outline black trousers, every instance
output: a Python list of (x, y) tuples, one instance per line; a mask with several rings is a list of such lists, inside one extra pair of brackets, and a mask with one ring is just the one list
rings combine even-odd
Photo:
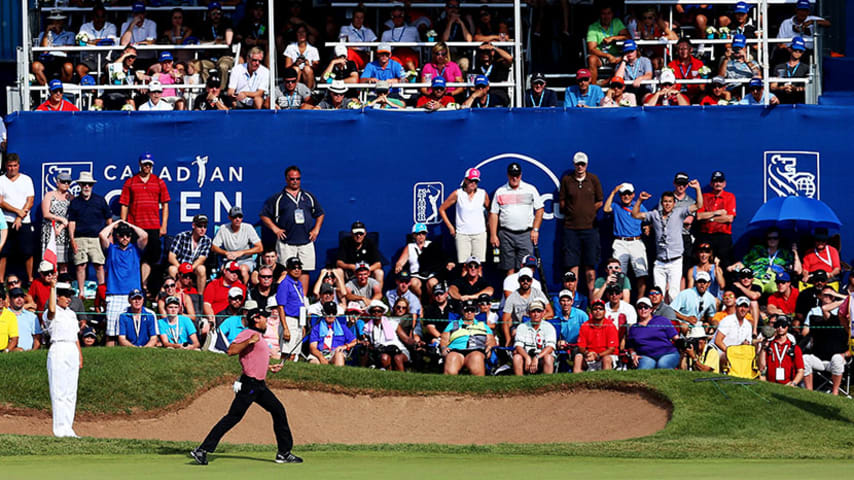
[(265, 382), (254, 379), (243, 374), (240, 379), (242, 386), (241, 390), (236, 394), (227, 414), (214, 426), (203, 442), (200, 447), (207, 452), (214, 452), (221, 438), (242, 419), (248, 408), (255, 402), (271, 414), (279, 452), (285, 453), (291, 451), (293, 444), (293, 438), (288, 423), (285, 409), (279, 400), (267, 387)]

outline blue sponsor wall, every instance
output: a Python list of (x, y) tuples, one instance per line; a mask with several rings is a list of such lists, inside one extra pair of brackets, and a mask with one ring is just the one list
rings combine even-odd
[[(752, 215), (765, 199), (782, 194), (813, 195), (828, 203), (845, 223), (851, 217), (850, 184), (852, 173), (850, 135), (854, 109), (829, 106), (781, 106), (776, 108), (736, 107), (687, 108), (673, 107), (598, 110), (524, 109), (473, 110), (428, 114), (421, 112), (356, 111), (123, 113), (117, 112), (48, 113), (38, 112), (19, 113), (8, 117), (9, 151), (21, 154), (23, 170), (35, 179), (38, 203), (43, 190), (53, 188), (52, 177), (57, 171), (70, 171), (75, 179), (82, 170), (91, 170), (98, 181), (96, 191), (116, 199), (124, 178), (137, 171), (137, 157), (146, 150), (152, 153), (172, 195), (169, 226), (171, 234), (186, 229), (195, 213), (207, 213), (215, 223), (225, 223), (228, 206), (242, 204), (248, 221), (255, 223), (263, 201), (283, 187), (284, 167), (295, 163), (302, 168), (303, 187), (316, 194), (328, 214), (318, 241), (318, 256), (322, 258), (337, 246), (338, 234), (357, 219), (364, 221), (370, 231), (380, 231), (381, 250), (386, 258), (393, 259), (414, 221), (431, 221), (431, 236), (446, 233), (434, 208), (457, 187), (466, 168), (478, 165), (482, 172), (482, 186), (491, 192), (506, 181), (505, 168), (512, 160), (522, 163), (524, 181), (534, 184), (545, 197), (547, 213), (541, 235), (543, 258), (550, 276), (559, 264), (559, 221), (554, 218), (551, 198), (557, 198), (557, 182), (571, 165), (572, 154), (580, 150), (590, 155), (589, 170), (601, 178), (605, 194), (625, 180), (655, 196), (672, 187), (673, 173), (683, 170), (706, 186), (712, 170), (721, 169), (728, 175), (727, 189), (737, 194), (736, 236), (743, 234)], [(847, 224), (842, 229), (844, 261), (853, 246)]]

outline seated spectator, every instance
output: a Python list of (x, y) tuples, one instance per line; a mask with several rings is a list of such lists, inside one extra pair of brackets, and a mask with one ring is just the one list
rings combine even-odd
[(282, 339), (284, 343), (282, 347), (282, 354), (291, 360), (295, 359), (301, 348), (307, 322), (307, 309), (308, 305), (306, 297), (303, 293), (305, 290), (300, 279), (303, 273), (302, 264), (298, 257), (289, 257), (285, 263), (287, 275), (277, 289), (276, 300), (282, 327)]
[(58, 79), (54, 79), (49, 81), (49, 95), (47, 100), (36, 108), (37, 111), (79, 111), (79, 109), (73, 104), (64, 99), (63, 94), (64, 91), (62, 82)]
[(829, 237), (826, 229), (817, 229), (813, 235), (814, 241), (814, 247), (804, 255), (802, 262), (802, 278), (804, 281), (808, 280), (809, 275), (818, 270), (824, 270), (827, 274), (829, 282), (836, 281), (841, 272), (839, 252), (836, 248), (828, 244)]
[(486, 372), (485, 363), (496, 343), (492, 330), (483, 322), (476, 319), (478, 309), (475, 300), (465, 300), (462, 307), (462, 319), (450, 321), (442, 334), (440, 344), (440, 350), (444, 358), (444, 374), (449, 375), (457, 375), (461, 369), (466, 368), (472, 376), (484, 376)]
[[(798, 297), (795, 308), (795, 314), (792, 318), (791, 326), (797, 327), (801, 327), (806, 317), (813, 308), (821, 305), (822, 292), (828, 281), (826, 272), (823, 270), (818, 270), (810, 276), (808, 280), (811, 285), (798, 293)], [(851, 282), (854, 278), (854, 275), (849, 275), (849, 288), (843, 290), (850, 290)], [(849, 292), (843, 291), (843, 293), (851, 293)]]
[(605, 291), (614, 287), (621, 293), (621, 299), (626, 302), (630, 301), (631, 291), (631, 283), (627, 275), (623, 272), (620, 260), (615, 258), (609, 258), (606, 263), (606, 276), (596, 278), (594, 285), (594, 290), (591, 294), (591, 300), (606, 299)]
[[(379, 46), (387, 45), (389, 55), (391, 55), (390, 43), (407, 42), (420, 42), (421, 38), (417, 27), (406, 24), (403, 6), (398, 5), (391, 8), (390, 15), (392, 24), (389, 29), (382, 33), (380, 41), (384, 43)], [(418, 53), (410, 47), (397, 47), (394, 52), (396, 59), (393, 61), (406, 65), (407, 70), (415, 70), (418, 64)], [(371, 64), (364, 69), (367, 71)]]
[[(136, 1), (132, 3), (131, 14), (133, 16), (123, 23), (119, 31), (121, 36), (120, 41), (121, 45), (126, 45), (130, 44), (139, 45), (145, 45), (154, 44), (157, 37), (157, 24), (152, 20), (146, 18), (146, 7), (144, 2), (140, 1)], [(145, 58), (154, 58), (146, 53)]]
[[(199, 26), (199, 40), (204, 44), (232, 45), (234, 40), (234, 33), (230, 19), (224, 16), (219, 2), (212, 1), (208, 3), (208, 14), (206, 20)], [(212, 60), (202, 60), (203, 68), (207, 71), (217, 69), (222, 80), (228, 78), (229, 71), (234, 67), (235, 63), (234, 57), (224, 53), (223, 49), (205, 52), (205, 56)], [(248, 50), (251, 58), (253, 49), (263, 50), (256, 46)], [(225, 87), (224, 83), (221, 87)]]
[(730, 285), (731, 289), (735, 293), (737, 297), (744, 296), (750, 300), (751, 304), (751, 315), (750, 319), (754, 326), (754, 333), (757, 333), (757, 322), (759, 318), (759, 302), (763, 293), (763, 287), (754, 282), (754, 276), (753, 271), (748, 268), (743, 268), (738, 274), (738, 280), (734, 282)]
[(98, 285), (103, 284), (105, 280), (104, 266), (105, 260), (104, 254), (98, 239), (98, 233), (108, 224), (112, 223), (112, 213), (104, 197), (93, 192), (95, 181), (90, 172), (81, 172), (77, 182), (80, 192), (78, 196), (72, 199), (68, 209), (68, 233), (74, 261), (76, 268), (76, 276), (81, 298), (83, 294), (87, 268), (89, 263), (93, 264)]
[(170, 103), (162, 99), (163, 89), (162, 85), (156, 81), (152, 81), (148, 86), (148, 96), (149, 100), (138, 107), (138, 111), (172, 111), (173, 107)]
[(397, 336), (410, 353), (410, 361), (416, 363), (417, 356), (423, 354), (424, 344), (421, 339), (423, 332), (422, 323), (417, 315), (410, 313), (410, 305), (407, 299), (403, 297), (399, 297), (391, 306), (389, 318), (399, 323), (400, 328)]
[(623, 78), (625, 82), (630, 82), (630, 86), (625, 87), (629, 92), (638, 95), (644, 95), (649, 92), (649, 88), (641, 83), (645, 80), (651, 80), (653, 76), (653, 69), (651, 61), (648, 58), (640, 56), (635, 42), (631, 39), (626, 39), (623, 45), (623, 56), (616, 67), (615, 76)]
[(552, 91), (546, 88), (547, 82), (544, 74), (537, 72), (532, 74), (531, 79), (531, 88), (525, 92), (524, 103), (525, 107), (537, 108), (558, 107), (558, 102), (557, 95)]
[(160, 43), (164, 43), (174, 45), (183, 45), (187, 43), (187, 39), (192, 35), (193, 31), (191, 28), (184, 23), (185, 18), (183, 9), (177, 7), (172, 10), (170, 17), (170, 26), (165, 30), (160, 38)]
[[(749, 79), (755, 77), (761, 77), (761, 69), (759, 64), (754, 61), (747, 48), (745, 35), (737, 34), (733, 36), (732, 43), (726, 45), (726, 49), (718, 67), (718, 74), (728, 80)], [(734, 88), (741, 84), (731, 84), (730, 89)]]
[[(722, 293), (722, 298), (719, 310), (715, 313), (710, 322), (710, 327), (716, 329), (720, 321), (727, 316), (735, 313), (736, 292), (731, 287)], [(751, 314), (748, 314), (747, 319), (753, 323)]]
[(252, 308), (243, 308), (242, 299), (235, 291), (235, 295), (230, 298), (241, 300), (233, 302), (238, 307), (229, 315), (218, 319), (217, 326), (213, 327), (216, 334), (215, 340), (211, 340), (211, 350), (220, 353), (225, 353), (230, 345), (237, 337), (242, 332), (247, 329), (245, 315), (246, 311), (253, 309), (258, 306), (253, 302), (245, 305)]
[[(38, 85), (48, 85), (49, 80), (57, 79), (63, 82), (70, 83), (74, 74), (74, 68), (66, 53), (61, 51), (52, 51), (41, 54), (38, 60), (34, 60), (31, 67), (31, 71), (35, 78)], [(54, 9), (47, 18), (48, 23), (44, 32), (40, 33), (36, 41), (37, 45), (41, 47), (50, 47), (73, 46), (76, 42), (74, 32), (65, 29), (67, 17), (60, 10)]]
[[(567, 271), (563, 276), (562, 290), (568, 290), (573, 293), (573, 306), (583, 311), (587, 311), (588, 297), (578, 292), (578, 281), (575, 272)], [(555, 312), (560, 310), (559, 295), (553, 295), (552, 300), (553, 308)]]
[(343, 279), (339, 276), (341, 272), (337, 272), (333, 269), (324, 268), (320, 270), (319, 275), (312, 290), (313, 296), (320, 296), (320, 291), (324, 285), (328, 285), (331, 289), (333, 293), (333, 300), (342, 305), (345, 303), (346, 289)]
[[(677, 319), (675, 310), (664, 301), (664, 290), (660, 287), (654, 286), (649, 289), (648, 293), (653, 309), (652, 313), (654, 316), (658, 316), (666, 318), (675, 324)], [(716, 326), (718, 322), (714, 321), (713, 325)], [(734, 304), (734, 294), (733, 296), (733, 306)]]
[(600, 106), (605, 107), (632, 107), (637, 106), (637, 100), (635, 94), (633, 93), (626, 92), (625, 82), (623, 78), (618, 76), (615, 76), (610, 79), (609, 89), (600, 102)]
[(206, 94), (197, 96), (194, 102), (193, 110), (199, 110), (203, 111), (210, 110), (229, 110), (232, 104), (232, 97), (227, 96), (222, 93), (220, 77), (212, 76), (206, 81)]
[(269, 88), (269, 69), (262, 64), (264, 57), (264, 51), (257, 47), (253, 47), (248, 53), (246, 63), (235, 65), (232, 70), (229, 78), (227, 94), (234, 99), (234, 108), (245, 109), (261, 109), (264, 105), (265, 98)]
[(708, 273), (710, 278), (710, 284), (708, 290), (716, 299), (720, 299), (723, 290), (726, 286), (723, 270), (720, 266), (720, 259), (713, 254), (711, 243), (701, 241), (694, 250), (695, 260), (695, 265), (690, 268), (685, 276), (685, 288), (693, 288), (697, 274), (702, 271)]
[(170, 296), (165, 299), (166, 318), (161, 318), (158, 322), (160, 341), (163, 347), (174, 349), (196, 350), (200, 349), (200, 345), (194, 324), (190, 318), (184, 315), (180, 315), (182, 306), (178, 297)]
[[(262, 242), (255, 229), (251, 224), (243, 222), (244, 217), (242, 207), (234, 206), (229, 210), (228, 217), (230, 222), (222, 226), (218, 229), (210, 247), (213, 252), (224, 257), (223, 262), (234, 261), (239, 265), (243, 283), (249, 284), (250, 276), (254, 263), (253, 256), (263, 252)], [(259, 301), (259, 306), (267, 304)]]
[[(212, 281), (206, 286), (203, 296), (204, 303), (203, 310), (209, 321), (213, 321), (216, 314), (229, 306), (229, 298), (231, 289), (235, 287), (241, 290), (243, 299), (246, 297), (246, 288), (239, 278), (240, 269), (237, 263), (233, 262), (225, 262), (222, 267), (222, 275), (218, 278)], [(206, 328), (199, 328), (203, 335), (207, 333)]]
[(683, 106), (690, 105), (689, 98), (679, 92), (679, 89), (674, 86), (675, 82), (675, 76), (671, 70), (663, 70), (659, 78), (660, 88), (654, 93), (647, 94), (643, 99), (644, 106), (667, 106), (676, 105)]
[(813, 41), (815, 26), (827, 27), (831, 27), (831, 22), (821, 17), (810, 14), (811, 4), (808, 0), (797, 0), (795, 8), (795, 15), (782, 21), (779, 28), (777, 38), (791, 38), (801, 36), (805, 41), (805, 48), (810, 51), (814, 48)]
[(757, 38), (757, 28), (753, 23), (753, 19), (748, 15), (751, 8), (746, 2), (741, 1), (736, 4), (731, 17), (723, 16), (719, 17), (719, 25), (728, 28), (731, 34), (741, 34), (748, 38)]
[(672, 324), (667, 318), (653, 315), (653, 306), (650, 299), (643, 297), (637, 301), (636, 306), (638, 314), (638, 322), (629, 328), (626, 345), (631, 356), (632, 364), (640, 370), (651, 369), (674, 369), (679, 366), (680, 355), (673, 343), (679, 336)]
[(738, 103), (740, 105), (765, 105), (766, 97), (769, 105), (775, 105), (779, 104), (779, 100), (774, 93), (765, 94), (764, 83), (761, 78), (756, 77), (750, 80), (748, 84), (748, 90), (749, 94), (744, 96)]
[(520, 324), (516, 331), (514, 339), (513, 370), (515, 375), (520, 376), (527, 374), (535, 374), (541, 371), (545, 374), (554, 373), (556, 338), (555, 328), (548, 322), (543, 321), (544, 310), (547, 303), (539, 300), (533, 300), (528, 307), (529, 321)]
[(175, 236), (172, 242), (168, 258), (169, 265), (168, 270), (169, 275), (174, 277), (178, 275), (178, 270), (181, 264), (190, 263), (196, 276), (196, 286), (200, 293), (204, 294), (207, 277), (207, 270), (205, 263), (210, 252), (212, 243), (211, 238), (206, 235), (208, 224), (208, 217), (203, 214), (198, 214), (193, 217), (191, 230), (182, 232)]
[[(17, 335), (17, 343), (16, 348), (23, 351), (34, 350), (38, 350), (43, 342), (43, 330), (40, 322), (35, 314), (29, 310), (25, 309), (27, 301), (27, 294), (19, 287), (14, 287), (9, 290), (8, 310), (16, 317)], [(0, 315), (0, 323), (2, 323), (4, 315)]]
[(411, 354), (400, 338), (408, 337), (397, 319), (384, 316), (388, 309), (381, 301), (375, 300), (368, 307), (369, 318), (365, 324), (363, 332), (365, 339), (366, 354), (363, 358), (363, 366), (369, 364), (374, 365), (378, 368), (390, 370), (404, 371), (406, 362), (411, 361)]
[(357, 340), (353, 333), (339, 317), (338, 305), (333, 302), (327, 302), (322, 305), (322, 320), (317, 322), (311, 329), (309, 336), (309, 362), (316, 364), (327, 364), (331, 363), (336, 366), (344, 366), (349, 352), (356, 345)]
[(307, 86), (309, 89), (314, 88), (315, 82), (315, 70), (319, 67), (320, 58), (318, 49), (308, 43), (308, 31), (306, 25), (301, 25), (296, 28), (295, 35), (297, 41), (287, 46), (284, 52), (285, 60), (285, 68), (295, 68), (298, 73), (298, 80)]
[(250, 288), (249, 297), (259, 305), (267, 305), (270, 298), (275, 298), (278, 286), (279, 285), (273, 282), (273, 271), (269, 266), (265, 266), (259, 269), (258, 276), (259, 280), (258, 284)]
[(492, 299), (490, 295), (486, 294), (480, 294), (477, 299), (477, 304), (479, 309), (478, 318), (483, 321), (485, 321), (490, 328), (494, 330), (498, 326), (499, 316), (495, 311), (492, 311)]
[[(806, 48), (805, 41), (802, 37), (794, 37), (790, 47), (790, 54), (788, 62), (776, 65), (773, 69), (772, 77), (781, 78), (792, 78), (803, 79), (809, 77), (810, 65), (801, 61)], [(774, 82), (770, 84), (770, 91), (777, 96), (781, 103), (785, 104), (804, 103), (806, 83), (778, 82)]]
[(432, 288), (432, 301), (423, 310), (422, 332), (421, 337), (424, 342), (429, 344), (439, 341), (442, 333), (447, 326), (449, 318), (457, 318), (457, 301), (450, 301), (447, 289), (443, 283), (439, 283)]
[[(359, 7), (353, 10), (352, 19), (350, 24), (341, 26), (338, 37), (339, 40), (345, 42), (373, 42), (377, 41), (377, 37), (373, 30), (364, 25), (365, 16), (365, 12), (364, 8)], [(348, 49), (344, 47), (345, 57), (352, 61), (357, 69), (363, 69), (367, 63), (368, 57), (368, 47), (352, 47)], [(341, 57), (336, 45), (335, 55), (337, 58)]]
[(506, 22), (493, 15), (490, 9), (485, 5), (480, 7), (479, 11), (474, 23), (474, 41), (486, 42), (505, 41), (509, 41), (509, 28)]
[(583, 68), (577, 71), (575, 77), (576, 85), (572, 85), (566, 88), (565, 93), (564, 108), (582, 107), (595, 107), (600, 105), (604, 96), (602, 89), (597, 85), (591, 83), (591, 71)]
[[(539, 264), (537, 258), (533, 255), (525, 255), (522, 259), (519, 270), (506, 276), (502, 282), (503, 298), (505, 299), (518, 289), (520, 284), (519, 277), (521, 269), (526, 268), (531, 272), (535, 272)], [(542, 291), (543, 289), (539, 280), (533, 277), (531, 286)]]
[(539, 300), (545, 303), (545, 318), (551, 318), (555, 315), (548, 302), (548, 298), (543, 294), (541, 290), (532, 287), (533, 273), (529, 268), (522, 268), (519, 272), (519, 288), (506, 298), (501, 318), (502, 338), (502, 342), (504, 346), (511, 346), (515, 331), (517, 325), (521, 323), (528, 310), (529, 305), (535, 300)]
[(310, 108), (324, 110), (338, 110), (347, 108), (347, 104), (343, 103), (348, 91), (348, 87), (341, 81), (335, 80), (327, 90), (327, 95), (314, 107), (307, 103), (303, 103), (302, 109)]
[[(353, 60), (348, 59), (348, 50), (346, 46), (337, 44), (334, 48), (334, 56), (320, 77), (325, 81), (330, 81), (339, 80), (345, 83), (359, 83), (359, 69)], [(357, 54), (354, 54), (355, 57), (361, 59)], [(367, 47), (358, 47), (362, 49)]]
[[(696, 58), (693, 54), (693, 48), (691, 44), (691, 40), (687, 37), (681, 37), (675, 46), (676, 56), (667, 66), (672, 72), (677, 80), (695, 80), (703, 78), (703, 70), (705, 67), (702, 61)], [(686, 95), (694, 104), (705, 94), (705, 85), (701, 84), (688, 84), (684, 85), (676, 84), (673, 88), (678, 88), (682, 94)]]
[[(144, 74), (144, 69), (136, 63), (138, 53), (135, 47), (131, 45), (127, 45), (123, 51), (121, 56), (114, 62), (107, 64), (107, 84), (112, 85), (134, 85), (139, 81), (138, 77)], [(127, 90), (111, 90), (104, 93), (102, 97), (104, 101), (104, 108), (110, 110), (119, 110), (126, 104), (131, 106), (135, 111), (136, 103), (132, 94)]]
[(342, 238), (339, 244), (336, 266), (340, 273), (342, 278), (349, 279), (355, 275), (355, 268), (358, 263), (363, 262), (367, 264), (372, 277), (382, 284), (384, 277), (382, 266), (380, 253), (373, 241), (368, 237), (365, 225), (360, 221), (356, 221), (351, 224), (351, 236)]
[(768, 298), (767, 311), (769, 315), (785, 315), (790, 317), (794, 315), (798, 296), (798, 289), (792, 286), (790, 274), (784, 271), (776, 275), (775, 283), (777, 287), (777, 291), (771, 294)]
[(6, 295), (5, 289), (0, 285), (0, 353), (4, 352), (21, 351), (22, 349), (18, 347), (19, 333), (18, 320), (15, 314), (8, 309), (4, 308), (5, 303), (4, 299)]
[(360, 83), (375, 83), (382, 80), (386, 80), (390, 83), (398, 83), (404, 77), (404, 70), (399, 62), (391, 58), (391, 46), (387, 43), (381, 43), (377, 48), (376, 59), (368, 64), (365, 68), (360, 78)]
[[(266, 51), (268, 46), (268, 32), (269, 24), (266, 17), (267, 11), (267, 6), (265, 0), (254, 0), (247, 3), (246, 14), (240, 22), (236, 30), (236, 41), (241, 42), (241, 51), (247, 51), (256, 46)], [(268, 329), (270, 323), (268, 316)]]
[(625, 347), (626, 334), (629, 327), (637, 322), (637, 313), (630, 303), (623, 300), (623, 295), (619, 287), (615, 285), (612, 285), (604, 290), (604, 299), (606, 302), (606, 319), (611, 320), (618, 331), (619, 341), (618, 348), (622, 351)]
[[(804, 325), (805, 335), (809, 335), (812, 340), (812, 350), (803, 356), (804, 364), (804, 384), (807, 390), (813, 390), (815, 386), (813, 371), (831, 372), (831, 391), (832, 395), (838, 395), (847, 358), (850, 356), (848, 344), (850, 335), (848, 318), (850, 310), (848, 295), (840, 295), (832, 286), (826, 286), (823, 291), (822, 306), (811, 310)], [(849, 310), (843, 314), (841, 306)], [(838, 328), (841, 324), (844, 328)]]
[[(167, 312), (167, 308), (166, 300), (170, 298), (175, 298), (178, 302), (179, 308), (178, 313), (185, 315), (192, 321), (196, 321), (195, 307), (190, 291), (198, 296), (198, 292), (192, 286), (187, 289), (179, 289), (179, 282), (175, 277), (167, 276), (163, 282), (161, 291), (157, 299), (157, 310), (159, 315), (166, 316)], [(183, 272), (190, 271), (185, 274), (192, 276), (191, 264), (182, 264), (179, 268), (179, 275), (185, 275)]]
[(583, 310), (574, 306), (573, 292), (565, 289), (559, 293), (559, 308), (556, 312), (555, 317), (549, 321), (555, 328), (557, 332), (557, 350), (575, 349), (577, 343), (579, 331), (582, 324), (589, 320), (588, 314)]
[(274, 296), (267, 299), (266, 310), (268, 314), (267, 327), (262, 337), (267, 343), (271, 353), (271, 358), (281, 360), (281, 347), (282, 341), (280, 333), (283, 329), (278, 313), (277, 304)]
[(436, 25), (436, 30), (439, 34), (439, 39), (443, 42), (470, 42), (474, 40), (471, 32), (472, 28), (471, 25), (466, 25), (466, 21), (463, 20), (460, 11), (460, 2), (457, 0), (447, 0), (445, 6), (442, 16)]
[(699, 104), (704, 106), (709, 105), (728, 105), (732, 100), (732, 94), (727, 88), (726, 79), (722, 76), (716, 76), (711, 80), (710, 91), (701, 100)]
[(746, 297), (741, 296), (736, 299), (736, 305), (735, 314), (726, 317), (719, 322), (714, 338), (714, 346), (720, 351), (720, 363), (722, 371), (727, 364), (726, 351), (730, 346), (739, 345), (750, 345), (752, 340), (752, 333), (753, 329), (751, 324), (746, 317), (748, 315), (750, 306), (750, 300)]
[(455, 102), (454, 97), (447, 95), (445, 78), (439, 77), (433, 79), (431, 83), (431, 88), (421, 90), (428, 90), (428, 93), (423, 95), (417, 99), (416, 108), (424, 108), (429, 112), (436, 111), (448, 107)]
[[(628, 29), (631, 37), (642, 40), (659, 42), (663, 39), (671, 40), (677, 40), (679, 37), (672, 29), (670, 24), (660, 15), (655, 6), (645, 7), (636, 24), (634, 33), (632, 30), (632, 26), (629, 22)], [(640, 54), (650, 59), (652, 63), (654, 70), (661, 70), (664, 62), (665, 47), (662, 45), (646, 45), (640, 48)]]
[(29, 286), (29, 293), (35, 303), (37, 312), (45, 309), (50, 294), (50, 283), (51, 277), (56, 277), (58, 274), (55, 269), (53, 264), (47, 261), (43, 260), (39, 263), (38, 275)]
[[(440, 41), (433, 46), (431, 50), (432, 60), (424, 65), (421, 72), (421, 83), (431, 83), (433, 79), (441, 78), (448, 82), (452, 82), (460, 83), (464, 82), (463, 76), (458, 64), (451, 60), (449, 48), (444, 42)], [(448, 91), (447, 94), (453, 96), (461, 95), (465, 90), (461, 87), (457, 87)], [(421, 88), (421, 95), (428, 95), (431, 89), (425, 88)]]
[(84, 327), (80, 333), (80, 343), (81, 347), (92, 347), (96, 345), (97, 339), (97, 334), (94, 328), (90, 327)]
[(483, 294), (488, 294), (491, 298), (494, 294), (494, 288), (487, 283), (483, 277), (481, 261), (477, 257), (471, 256), (464, 262), (463, 277), (453, 280), (448, 288), (448, 293), (455, 301), (476, 300)]
[(126, 311), (119, 315), (119, 332), (118, 341), (119, 345), (129, 347), (154, 347), (158, 346), (158, 327), (156, 318), (154, 312), (144, 307), (144, 293), (139, 289), (134, 289), (128, 294), (129, 306)]
[(164, 85), (162, 93), (162, 100), (170, 105), (176, 110), (185, 110), (185, 101), (183, 97), (179, 95), (178, 90), (167, 85), (179, 84), (183, 82), (183, 76), (177, 69), (173, 68), (174, 58), (170, 52), (166, 51), (160, 53), (158, 60), (160, 62), (152, 68), (160, 71), (152, 73), (151, 78), (151, 82), (158, 81), (162, 87)]
[(705, 328), (708, 322), (714, 315), (717, 309), (717, 300), (708, 290), (710, 283), (710, 276), (707, 272), (701, 271), (696, 274), (694, 287), (682, 290), (670, 304), (674, 310), (679, 321), (679, 329), (682, 334), (690, 338), (706, 336)]
[(507, 106), (503, 96), (490, 94), (490, 86), (488, 78), (484, 75), (479, 75), (475, 78), (473, 90), (467, 99), (462, 104), (462, 108), (484, 108), (503, 107)]
[(580, 373), (585, 369), (590, 371), (601, 370), (611, 370), (614, 366), (614, 358), (618, 352), (618, 332), (613, 323), (605, 320), (605, 302), (597, 300), (591, 303), (589, 320), (581, 325), (578, 338), (578, 351), (575, 355), (573, 365), (573, 373)]
[(278, 262), (278, 254), (274, 248), (264, 250), (264, 253), (258, 257), (256, 270), (252, 271), (250, 280), (252, 284), (257, 285), (259, 282), (258, 274), (260, 267), (267, 266), (272, 269), (274, 278), (274, 283), (278, 284), (284, 279), (287, 273), (283, 265)]
[(408, 272), (403, 271), (398, 274), (395, 281), (396, 285), (396, 289), (393, 289), (386, 292), (386, 298), (389, 304), (394, 304), (398, 298), (405, 298), (409, 305), (409, 313), (413, 314), (416, 318), (420, 317), (422, 308), (419, 298), (410, 289), (410, 285), (412, 278)]
[(406, 107), (403, 101), (389, 94), (390, 90), (390, 86), (388, 81), (382, 80), (377, 82), (372, 95), (368, 97), (368, 100), (364, 106), (377, 109), (402, 109)]
[(331, 302), (339, 306), (335, 316), (343, 316), (346, 312), (345, 308), (340, 302), (336, 301), (335, 292), (335, 288), (330, 284), (325, 282), (320, 285), (317, 302), (316, 302), (308, 306), (307, 313), (310, 318), (311, 316), (311, 325), (316, 324), (316, 319), (324, 315), (323, 309), (325, 304)]
[[(490, 83), (496, 83), (508, 81), (510, 73), (510, 68), (513, 63), (513, 56), (508, 52), (501, 48), (493, 46), (491, 42), (484, 42), (477, 49), (476, 63), (473, 69), (467, 72), (476, 75), (482, 75), (486, 77)], [(505, 105), (509, 103), (509, 99), (505, 93), (499, 89), (494, 94), (501, 97)]]
[(746, 267), (753, 271), (754, 282), (762, 285), (764, 293), (771, 293), (777, 290), (774, 282), (777, 272), (788, 271), (801, 272), (802, 268), (795, 244), (791, 250), (781, 246), (781, 232), (776, 228), (771, 228), (765, 231), (765, 244), (758, 244), (751, 247), (741, 262), (737, 262), (728, 268), (729, 271), (737, 272)]
[(774, 322), (775, 336), (760, 352), (758, 364), (760, 371), (766, 371), (765, 380), (774, 383), (795, 387), (799, 385), (803, 379), (805, 367), (802, 351), (799, 346), (788, 338), (788, 332), (790, 324), (788, 317), (779, 315)]
[(394, 268), (394, 273), (400, 275), (406, 272), (412, 277), (412, 290), (417, 296), (422, 296), (422, 284), (426, 283), (426, 289), (430, 289), (445, 276), (441, 270), (442, 266), (446, 267), (448, 262), (439, 267), (437, 258), (444, 255), (439, 244), (427, 239), (427, 228), (425, 223), (415, 223), (412, 228), (412, 239), (401, 252)]
[[(101, 3), (96, 3), (92, 10), (90, 21), (81, 25), (76, 38), (82, 38), (82, 42), (90, 46), (97, 45), (100, 43), (112, 44), (118, 37), (116, 25), (107, 21), (107, 11)], [(81, 79), (92, 71), (98, 71), (99, 54), (92, 52), (85, 52), (81, 54), (81, 60), (75, 67), (76, 73)]]
[(362, 310), (366, 309), (369, 304), (374, 300), (382, 299), (381, 284), (377, 281), (369, 276), (369, 266), (363, 262), (356, 263), (355, 275), (345, 286), (347, 292), (346, 299), (349, 302), (356, 302)]
[[(630, 34), (620, 19), (615, 17), (612, 7), (607, 4), (602, 4), (599, 9), (599, 20), (588, 27), (586, 36), (588, 56), (587, 61), (592, 84), (596, 85), (598, 77), (598, 70), (601, 66), (610, 65), (616, 65), (619, 61), (619, 49), (617, 45), (617, 41), (629, 39)], [(587, 105), (592, 106), (598, 105), (598, 99), (595, 103)], [(577, 102), (571, 105), (576, 106)]]

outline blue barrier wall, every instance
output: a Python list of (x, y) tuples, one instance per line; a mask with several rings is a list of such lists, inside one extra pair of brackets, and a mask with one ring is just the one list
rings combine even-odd
[[(851, 216), (850, 183), (853, 171), (849, 138), (854, 110), (845, 107), (783, 106), (771, 109), (748, 107), (679, 108), (673, 107), (597, 110), (474, 110), (426, 114), (422, 112), (347, 111), (156, 113), (99, 112), (95, 113), (20, 113), (9, 117), (9, 150), (21, 154), (23, 170), (35, 179), (38, 203), (42, 191), (53, 188), (52, 175), (65, 169), (76, 178), (80, 171), (91, 170), (98, 181), (96, 191), (116, 198), (124, 178), (136, 172), (139, 153), (150, 150), (171, 191), (170, 233), (184, 230), (195, 213), (209, 214), (216, 223), (225, 222), (227, 209), (235, 204), (243, 205), (248, 221), (256, 222), (263, 200), (282, 188), (284, 167), (293, 163), (302, 167), (303, 187), (317, 195), (328, 214), (317, 246), (320, 258), (337, 246), (338, 231), (347, 229), (356, 218), (365, 222), (369, 230), (381, 232), (381, 250), (388, 259), (401, 247), (413, 221), (439, 221), (429, 198), (440, 192), (437, 205), (458, 186), (466, 167), (480, 166), (483, 177), (482, 186), (491, 192), (506, 181), (505, 168), (512, 160), (522, 163), (524, 180), (534, 184), (546, 198), (547, 213), (541, 235), (543, 255), (547, 268), (560, 258), (551, 198), (557, 198), (557, 182), (570, 165), (573, 153), (582, 149), (590, 156), (589, 170), (601, 178), (606, 196), (617, 183), (627, 181), (655, 196), (672, 187), (673, 174), (682, 169), (706, 185), (712, 171), (720, 168), (729, 176), (727, 189), (737, 194), (736, 236), (744, 233), (749, 219), (766, 198), (793, 193), (818, 197), (833, 207), (844, 223)], [(853, 246), (848, 225), (843, 227), (843, 260)], [(431, 226), (434, 237), (445, 229), (438, 224)]]

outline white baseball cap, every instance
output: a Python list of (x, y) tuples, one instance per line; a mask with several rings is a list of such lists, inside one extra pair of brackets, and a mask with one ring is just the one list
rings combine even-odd
[(574, 154), (573, 159), (573, 164), (578, 164), (582, 163), (584, 164), (588, 164), (589, 160), (587, 154), (583, 152), (578, 152)]
[(336, 58), (338, 57), (345, 56), (345, 58), (348, 54), (348, 50), (346, 46), (342, 44), (341, 44), (334, 46), (334, 54)]
[(626, 182), (620, 185), (619, 192), (630, 192), (634, 193), (635, 189), (633, 185), (633, 184)]

